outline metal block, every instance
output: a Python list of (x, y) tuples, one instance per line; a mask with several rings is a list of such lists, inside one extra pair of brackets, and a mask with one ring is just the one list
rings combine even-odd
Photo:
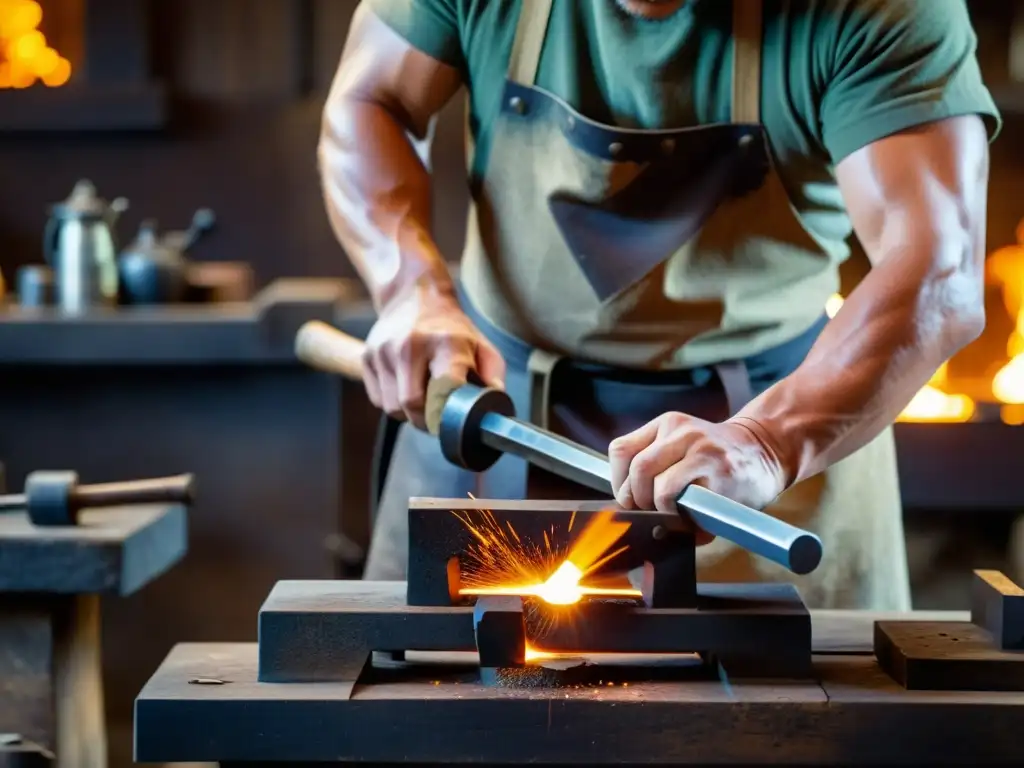
[[(574, 537), (596, 513), (609, 508), (609, 503), (595, 502), (412, 498), (409, 503), (409, 552), (407, 602), (409, 606), (450, 606), (472, 602), (458, 595), (469, 561), (468, 554), (479, 539), (456, 514), (464, 516), (486, 529), (496, 522), (513, 546), (543, 556), (567, 552)], [(641, 568), (647, 563), (654, 565), (650, 594), (653, 600), (652, 607), (695, 607), (697, 603), (694, 537), (683, 520), (676, 514), (617, 510), (615, 518), (630, 523), (630, 528), (615, 545), (626, 549), (603, 565), (600, 571), (623, 572)]]
[(996, 648), (1003, 650), (1024, 650), (1024, 590), (999, 571), (989, 570), (975, 570), (971, 590), (971, 622), (989, 632)]
[(525, 664), (527, 642), (523, 598), (514, 596), (489, 596), (478, 599), (473, 609), (474, 636), (479, 659), (481, 681), (485, 683), (496, 683), (502, 670), (521, 667)]
[[(786, 584), (702, 584), (697, 608), (651, 609), (641, 605), (599, 601), (551, 607), (534, 600), (524, 612), (526, 640), (539, 649), (555, 652), (636, 653), (700, 653), (715, 656), (730, 674), (755, 677), (772, 676), (799, 678), (809, 674), (811, 657), (811, 618), (794, 587)], [(259, 613), (259, 681), (264, 682), (356, 682), (369, 656), (376, 651), (477, 651), (480, 640), (474, 606), (407, 606), (402, 582), (282, 581), (277, 584)], [(744, 664), (757, 658), (777, 660), (777, 664)], [(499, 660), (505, 650), (483, 649)], [(496, 603), (487, 597), (483, 611), (489, 612)]]

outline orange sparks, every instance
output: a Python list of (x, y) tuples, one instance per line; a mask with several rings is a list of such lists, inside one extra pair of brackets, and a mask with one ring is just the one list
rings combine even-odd
[[(464, 564), (463, 583), (458, 594), (469, 596), (501, 595), (533, 596), (553, 605), (571, 605), (586, 597), (638, 598), (641, 591), (632, 588), (590, 585), (582, 583), (587, 576), (624, 551), (625, 547), (612, 549), (629, 528), (629, 524), (616, 520), (612, 510), (603, 510), (593, 515), (566, 553), (553, 547), (555, 528), (543, 532), (543, 546), (530, 545), (522, 540), (510, 524), (499, 522), (490, 511), (480, 510), (480, 521), (474, 522), (465, 514), (455, 513), (475, 538)], [(575, 512), (569, 520), (566, 532), (572, 531), (575, 519)]]

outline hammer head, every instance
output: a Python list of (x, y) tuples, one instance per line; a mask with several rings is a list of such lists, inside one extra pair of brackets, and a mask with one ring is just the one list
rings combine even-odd
[(441, 413), (438, 436), (443, 454), (447, 460), (456, 465), (474, 472), (484, 472), (496, 463), (502, 453), (484, 444), (481, 438), (480, 423), (484, 415), (495, 412), (507, 417), (514, 417), (515, 411), (512, 401), (508, 394), (501, 390), (466, 384), (452, 391), (448, 397)]

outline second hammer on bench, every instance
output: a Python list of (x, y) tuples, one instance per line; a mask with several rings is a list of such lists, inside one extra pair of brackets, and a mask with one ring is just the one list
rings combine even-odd
[(191, 504), (194, 498), (194, 478), (190, 473), (171, 477), (102, 484), (80, 485), (77, 473), (69, 471), (39, 471), (28, 474), (23, 494), (0, 495), (0, 513), (26, 512), (35, 526), (73, 526), (78, 524), (78, 514), (82, 509), (117, 506), (168, 503)]

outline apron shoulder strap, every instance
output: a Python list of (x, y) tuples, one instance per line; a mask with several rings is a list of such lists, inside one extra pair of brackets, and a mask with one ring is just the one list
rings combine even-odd
[(762, 34), (762, 0), (733, 0), (733, 40), (734, 48), (732, 90), (732, 115), (730, 120), (734, 123), (753, 124), (760, 123)]
[(552, 7), (553, 0), (521, 0), (520, 12), (513, 42), (507, 75), (509, 80), (527, 86), (534, 86)]

